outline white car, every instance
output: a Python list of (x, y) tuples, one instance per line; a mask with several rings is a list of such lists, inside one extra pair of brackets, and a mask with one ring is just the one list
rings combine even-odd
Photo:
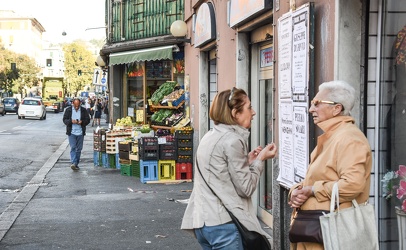
[(31, 118), (38, 118), (41, 120), (45, 120), (46, 118), (46, 110), (44, 105), (41, 99), (35, 98), (28, 97), (24, 98), (20, 104), (18, 111), (18, 119), (22, 119), (21, 118), (25, 119), (26, 117)]

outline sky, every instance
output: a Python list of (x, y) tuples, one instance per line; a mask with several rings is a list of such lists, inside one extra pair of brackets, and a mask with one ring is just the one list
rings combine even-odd
[[(35, 18), (39, 21), (46, 31), (43, 35), (44, 40), (54, 43), (64, 42), (68, 43), (78, 39), (86, 40), (95, 39), (105, 39), (105, 28), (93, 29), (105, 26), (105, 0), (18, 0), (0, 0), (0, 10), (13, 10), (21, 16), (27, 16)], [(61, 35), (65, 30), (66, 36)]]

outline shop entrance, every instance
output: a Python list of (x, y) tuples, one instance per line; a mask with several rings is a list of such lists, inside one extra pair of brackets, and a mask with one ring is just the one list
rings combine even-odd
[[(274, 141), (273, 131), (274, 121), (273, 123), (274, 111), (274, 91), (272, 52), (273, 48), (272, 44), (266, 44), (252, 49), (256, 51), (253, 55), (252, 63), (257, 65), (255, 70), (256, 74), (253, 78), (256, 82), (252, 82), (251, 93), (253, 106), (256, 112), (257, 122), (251, 133), (252, 137), (251, 140), (253, 144), (252, 146), (261, 145), (263, 146)], [(258, 207), (258, 217), (269, 226), (272, 227), (272, 187), (273, 165), (272, 160), (267, 160), (264, 172), (261, 177), (258, 192), (258, 199), (257, 203)]]

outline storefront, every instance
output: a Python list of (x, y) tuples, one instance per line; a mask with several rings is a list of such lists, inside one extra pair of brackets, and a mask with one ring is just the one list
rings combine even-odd
[[(375, 176), (372, 192), (376, 193), (375, 200), (380, 242), (380, 249), (404, 249), (406, 245), (405, 238), (406, 228), (398, 227), (397, 222), (402, 216), (397, 216), (395, 206), (401, 207), (401, 201), (396, 196), (396, 189), (392, 189), (392, 198), (385, 199), (388, 190), (384, 189), (382, 180), (384, 175), (389, 171), (397, 171), (401, 165), (406, 165), (406, 156), (405, 152), (406, 140), (405, 126), (406, 122), (406, 26), (406, 2), (393, 0), (375, 0), (370, 3), (368, 14), (369, 24), (368, 45), (368, 68), (366, 76), (368, 85), (367, 110), (367, 120), (368, 136), (371, 140), (374, 154), (374, 165), (378, 172)], [(396, 181), (393, 185), (398, 185)]]
[[(172, 109), (178, 111), (179, 115), (178, 121), (185, 116), (184, 109), (184, 102), (180, 102), (175, 106), (153, 102), (151, 98), (156, 91), (166, 82), (176, 82), (180, 88), (184, 88), (184, 52), (180, 50), (177, 45), (170, 45), (168, 46), (156, 47), (133, 51), (114, 53), (110, 54), (110, 66), (117, 65), (121, 69), (114, 68), (122, 73), (122, 92), (120, 98), (123, 112), (122, 117), (129, 116), (134, 117), (135, 122), (141, 124), (146, 124), (155, 125), (151, 121), (151, 117), (158, 107), (168, 109)], [(173, 123), (160, 126), (169, 129), (177, 122), (173, 120)]]

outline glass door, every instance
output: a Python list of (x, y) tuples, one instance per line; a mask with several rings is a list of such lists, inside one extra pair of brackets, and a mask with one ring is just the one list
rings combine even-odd
[[(251, 90), (251, 102), (256, 112), (255, 121), (251, 130), (251, 139), (252, 147), (259, 145), (264, 146), (274, 141), (274, 136), (273, 132), (274, 124), (274, 89), (275, 89), (273, 77), (273, 45), (268, 43), (269, 44), (257, 45), (252, 46), (252, 59), (253, 65), (252, 70), (253, 74)], [(257, 216), (272, 229), (273, 226), (273, 221), (272, 210), (273, 206), (272, 201), (273, 171), (273, 161), (268, 159), (265, 163), (265, 169), (261, 177), (257, 192), (257, 200), (253, 201), (257, 204)]]

